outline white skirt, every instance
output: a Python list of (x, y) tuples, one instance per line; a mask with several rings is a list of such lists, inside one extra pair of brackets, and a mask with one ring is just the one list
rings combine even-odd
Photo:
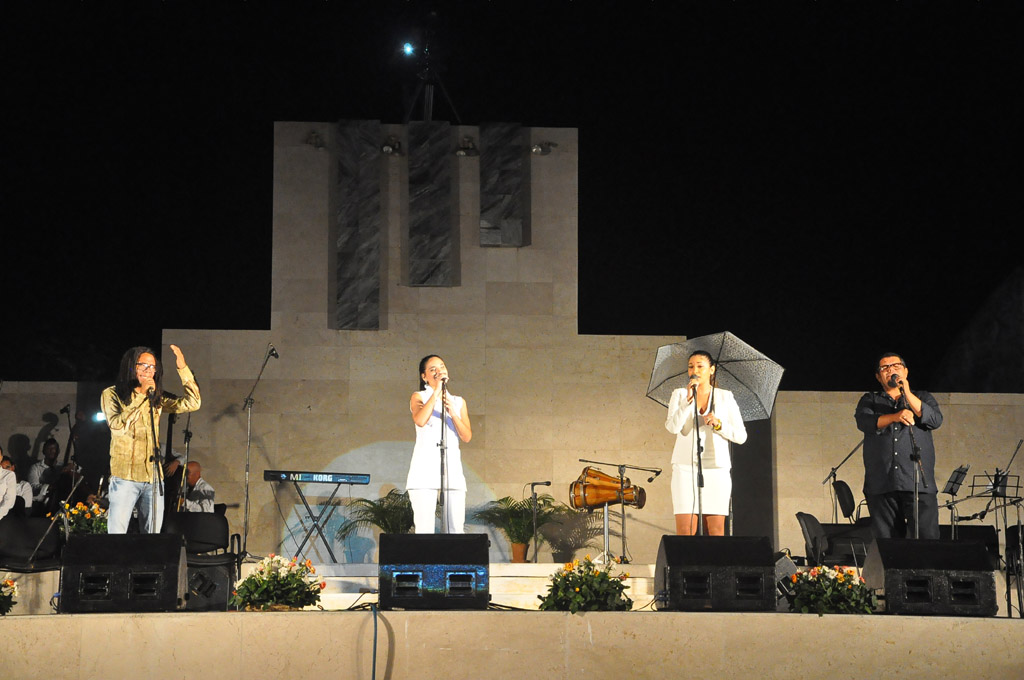
[[(704, 484), (701, 495), (701, 506), (704, 515), (728, 515), (732, 487), (730, 469), (726, 468), (703, 468)], [(697, 488), (698, 484), (696, 466), (673, 464), (671, 485), (674, 514), (698, 514)]]

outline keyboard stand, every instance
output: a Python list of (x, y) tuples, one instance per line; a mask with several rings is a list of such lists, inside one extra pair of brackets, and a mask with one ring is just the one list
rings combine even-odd
[(315, 515), (297, 481), (292, 481), (295, 489), (306, 510), (308, 517), (312, 522), (296, 552), (301, 555), (304, 547), (311, 537), (314, 531), (318, 533), (334, 563), (338, 562), (332, 550), (331, 545), (323, 530), (337, 506), (332, 503), (343, 482), (334, 482), (334, 488), (326, 502), (321, 508), (319, 514)]

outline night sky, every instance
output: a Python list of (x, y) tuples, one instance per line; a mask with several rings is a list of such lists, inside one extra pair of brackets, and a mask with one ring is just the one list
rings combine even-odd
[(402, 123), (416, 82), (416, 66), (398, 54), (402, 40), (426, 38), (456, 110), (435, 98), (434, 119), (580, 128), (580, 332), (698, 336), (728, 329), (786, 367), (781, 389), (861, 390), (873, 387), (871, 367), (880, 350), (904, 352), (918, 387), (961, 392), (969, 385), (929, 385), (930, 376), (983, 302), (1021, 266), (1020, 246), (1010, 246), (1023, 216), (1024, 8), (1015, 2), (564, 2), (373, 2), (107, 2), (3, 3), (0, 7), (0, 53), (3, 57), (2, 314), (0, 380), (112, 380), (119, 355), (129, 345), (160, 343), (160, 328), (269, 328), (273, 121), (372, 119)]

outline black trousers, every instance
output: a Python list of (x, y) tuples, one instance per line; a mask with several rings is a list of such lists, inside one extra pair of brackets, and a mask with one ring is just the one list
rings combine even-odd
[[(914, 538), (914, 491), (895, 491), (876, 495), (865, 495), (871, 517), (873, 535), (877, 538)], [(934, 492), (930, 493), (920, 492), (918, 498), (918, 513), (920, 525), (919, 537), (925, 539), (939, 539), (937, 498)]]

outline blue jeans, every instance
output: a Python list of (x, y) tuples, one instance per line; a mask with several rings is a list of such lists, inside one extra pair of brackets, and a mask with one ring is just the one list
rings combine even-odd
[(156, 508), (156, 521), (153, 533), (159, 533), (162, 526), (164, 505), (163, 495), (158, 492), (151, 483), (131, 481), (114, 476), (109, 479), (108, 499), (109, 503), (108, 518), (108, 534), (126, 534), (133, 509), (138, 508), (139, 527), (141, 533), (151, 533), (149, 524), (152, 500), (155, 492)]

